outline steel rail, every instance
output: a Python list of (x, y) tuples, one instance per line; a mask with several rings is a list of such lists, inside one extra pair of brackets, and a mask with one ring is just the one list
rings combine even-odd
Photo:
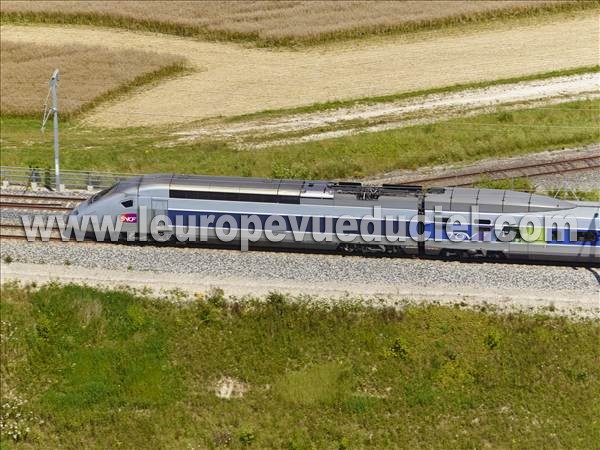
[(0, 201), (0, 208), (15, 209), (35, 209), (40, 210), (63, 211), (69, 211), (75, 209), (72, 207), (68, 207), (58, 204), (50, 204), (30, 203), (10, 202), (6, 202)]
[[(454, 186), (466, 186), (472, 184), (472, 182), (464, 182), (464, 178), (480, 178), (483, 176), (504, 175), (491, 179), (499, 179), (512, 178), (521, 176), (532, 177), (556, 174), (561, 173), (583, 171), (600, 168), (600, 156), (588, 155), (589, 156), (552, 161), (541, 162), (537, 163), (503, 167), (495, 169), (489, 169), (452, 174), (430, 177), (422, 177), (404, 181), (401, 184), (426, 184), (436, 182), (462, 179), (460, 183), (451, 184)], [(581, 163), (582, 161), (586, 165), (582, 167), (564, 167), (564, 165)], [(507, 175), (512, 172), (522, 172), (511, 175)]]
[(85, 201), (88, 197), (61, 196), (32, 195), (26, 194), (1, 193), (0, 193), (0, 199), (6, 197), (23, 199), (42, 200), (56, 200), (68, 202), (77, 201)]

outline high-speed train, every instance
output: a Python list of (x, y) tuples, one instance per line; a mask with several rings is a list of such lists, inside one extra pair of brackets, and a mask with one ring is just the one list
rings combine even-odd
[(77, 207), (71, 214), (81, 220), (85, 216), (108, 217), (120, 226), (119, 238), (131, 240), (152, 240), (156, 230), (162, 239), (180, 240), (181, 230), (213, 245), (238, 245), (245, 239), (249, 247), (270, 247), (338, 251), (343, 253), (430, 256), (449, 258), (472, 258), (562, 261), (592, 264), (600, 263), (600, 203), (567, 201), (539, 195), (506, 190), (467, 188), (427, 188), (405, 185), (370, 186), (359, 183), (342, 182), (153, 174), (130, 178), (94, 195)]

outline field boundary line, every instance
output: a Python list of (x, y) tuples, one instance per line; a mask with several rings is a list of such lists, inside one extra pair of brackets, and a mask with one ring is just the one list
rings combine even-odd
[(371, 37), (392, 36), (419, 32), (458, 27), (501, 20), (510, 21), (534, 16), (547, 17), (563, 13), (588, 11), (600, 8), (600, 2), (593, 0), (565, 3), (543, 4), (525, 7), (517, 6), (501, 8), (497, 10), (464, 13), (453, 16), (413, 21), (389, 25), (356, 26), (345, 30), (323, 32), (314, 37), (262, 37), (259, 32), (247, 32), (227, 30), (211, 30), (207, 27), (180, 23), (132, 17), (106, 13), (98, 13), (47, 11), (2, 11), (0, 23), (21, 24), (25, 23), (94, 26), (124, 29), (132, 31), (144, 31), (212, 41), (247, 43), (251, 43), (258, 47), (296, 47), (314, 46), (333, 42), (348, 41)]

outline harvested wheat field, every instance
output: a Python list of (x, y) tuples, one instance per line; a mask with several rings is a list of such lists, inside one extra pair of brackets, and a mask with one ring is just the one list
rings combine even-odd
[(3, 25), (1, 30), (3, 39), (40, 44), (45, 43), (50, 32), (56, 45), (69, 45), (75, 42), (103, 45), (111, 49), (142, 49), (184, 56), (199, 71), (165, 82), (95, 112), (87, 118), (91, 123), (104, 126), (123, 126), (152, 125), (187, 122), (210, 117), (239, 115), (265, 110), (295, 107), (328, 101), (369, 97), (457, 84), (498, 79), (576, 67), (597, 65), (600, 57), (598, 46), (599, 30), (598, 14), (588, 12), (554, 22), (547, 22), (537, 25), (509, 26), (469, 33), (451, 34), (428, 33), (422, 39), (395, 37), (292, 51), (245, 48), (236, 44), (201, 42), (165, 35), (87, 28)]
[(0, 9), (6, 20), (110, 26), (221, 40), (241, 40), (254, 42), (260, 45), (282, 45), (316, 43), (330, 40), (399, 33), (442, 26), (538, 14), (542, 12), (550, 12), (589, 8), (595, 6), (590, 2), (560, 1), (460, 1), (354, 1), (350, 2), (320, 1), (154, 1), (149, 9), (147, 1), (2, 1)]
[(54, 69), (59, 67), (61, 72), (59, 108), (62, 114), (73, 114), (93, 105), (95, 100), (125, 91), (125, 89), (183, 69), (183, 58), (162, 53), (152, 53), (129, 49), (111, 50), (101, 47), (70, 44), (54, 46), (8, 41), (3, 39), (1, 43), (0, 108), (2, 115), (38, 115), (42, 113), (49, 86), (48, 81)]

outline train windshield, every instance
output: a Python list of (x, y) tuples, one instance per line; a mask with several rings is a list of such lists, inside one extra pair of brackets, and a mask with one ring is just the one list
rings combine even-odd
[(117, 187), (118, 183), (116, 183), (116, 184), (110, 187), (100, 191), (92, 196), (90, 199), (90, 203), (93, 203), (110, 193)]

